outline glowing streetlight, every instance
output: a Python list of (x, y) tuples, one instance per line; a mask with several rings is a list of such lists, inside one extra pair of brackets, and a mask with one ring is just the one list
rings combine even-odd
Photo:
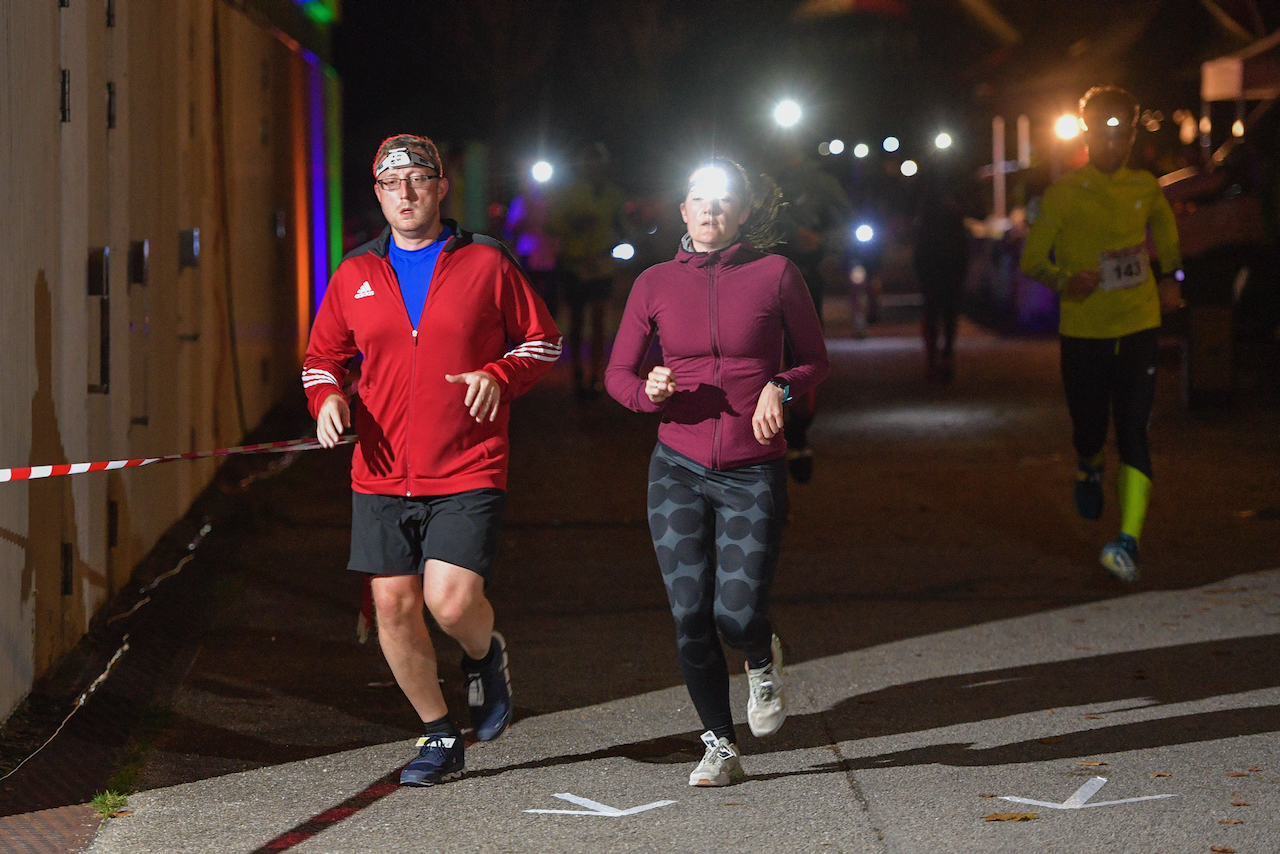
[(854, 156), (859, 159), (867, 157), (869, 153), (869, 146), (864, 143), (858, 143), (853, 150)]
[(952, 137), (947, 132), (942, 132), (937, 135), (934, 141), (936, 147), (940, 150), (948, 149), (953, 143)]
[(1179, 128), (1179, 136), (1180, 142), (1184, 145), (1190, 145), (1194, 143), (1198, 134), (1197, 122), (1194, 116), (1189, 113), (1182, 118)]
[(832, 155), (839, 155), (844, 151), (845, 145), (843, 141), (839, 139), (832, 139), (829, 144), (829, 150)]
[(1056, 135), (1063, 140), (1071, 140), (1078, 136), (1080, 131), (1079, 122), (1077, 118), (1074, 114), (1064, 114), (1057, 119), (1054, 126)]
[(543, 159), (533, 164), (531, 171), (531, 177), (536, 181), (540, 183), (544, 183), (550, 180), (554, 171), (552, 165)]
[(897, 151), (900, 146), (900, 142), (895, 136), (890, 136), (885, 138), (882, 144), (885, 151), (891, 153)]
[(786, 99), (777, 104), (772, 115), (780, 127), (788, 128), (792, 127), (798, 123), (801, 117), (801, 109), (798, 103), (790, 99)]
[(900, 170), (902, 175), (909, 177), (916, 175), (918, 171), (918, 164), (913, 160), (907, 159), (901, 165)]
[(855, 231), (855, 236), (858, 241), (862, 243), (870, 242), (874, 236), (874, 230), (870, 225), (862, 224), (857, 227)]

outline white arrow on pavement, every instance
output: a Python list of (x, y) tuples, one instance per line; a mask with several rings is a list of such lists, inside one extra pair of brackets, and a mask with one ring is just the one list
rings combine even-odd
[(1003, 800), (1047, 808), (1068, 810), (1107, 806), (1174, 797), (1174, 793), (1089, 803), (1089, 799), (1095, 794), (1108, 782), (1107, 778), (1095, 776), (1083, 785), (1070, 797), (1061, 803), (1054, 803), (1011, 796), (1001, 796)]
[(527, 813), (604, 816), (605, 817), (621, 817), (635, 814), (660, 807), (676, 803), (672, 800), (662, 800), (624, 810), (619, 809), (588, 799), (568, 793), (557, 793), (555, 797), (588, 808), (584, 810), (566, 810), (532, 809), (523, 810)]

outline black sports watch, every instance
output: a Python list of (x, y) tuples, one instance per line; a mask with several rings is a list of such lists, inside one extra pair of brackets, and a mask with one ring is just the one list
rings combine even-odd
[(768, 382), (782, 390), (784, 396), (782, 402), (785, 403), (790, 402), (792, 398), (789, 385), (785, 381), (778, 377), (774, 377)]

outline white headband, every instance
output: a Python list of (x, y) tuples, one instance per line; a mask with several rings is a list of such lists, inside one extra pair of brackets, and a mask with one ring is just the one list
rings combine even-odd
[(379, 176), (388, 169), (414, 165), (418, 165), (434, 169), (439, 172), (439, 167), (417, 152), (402, 147), (389, 150), (379, 164), (374, 176)]

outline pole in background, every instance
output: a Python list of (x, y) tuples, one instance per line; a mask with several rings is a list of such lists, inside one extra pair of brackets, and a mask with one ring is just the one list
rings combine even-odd
[(993, 178), (993, 217), (997, 220), (1002, 220), (1007, 217), (1006, 192), (1006, 175), (1004, 170), (1005, 152), (1005, 122), (1002, 116), (995, 116), (992, 122), (993, 144), (992, 152)]
[(1030, 120), (1026, 114), (1020, 114), (1017, 119), (1018, 164), (1021, 169), (1026, 169), (1030, 167), (1032, 158)]

